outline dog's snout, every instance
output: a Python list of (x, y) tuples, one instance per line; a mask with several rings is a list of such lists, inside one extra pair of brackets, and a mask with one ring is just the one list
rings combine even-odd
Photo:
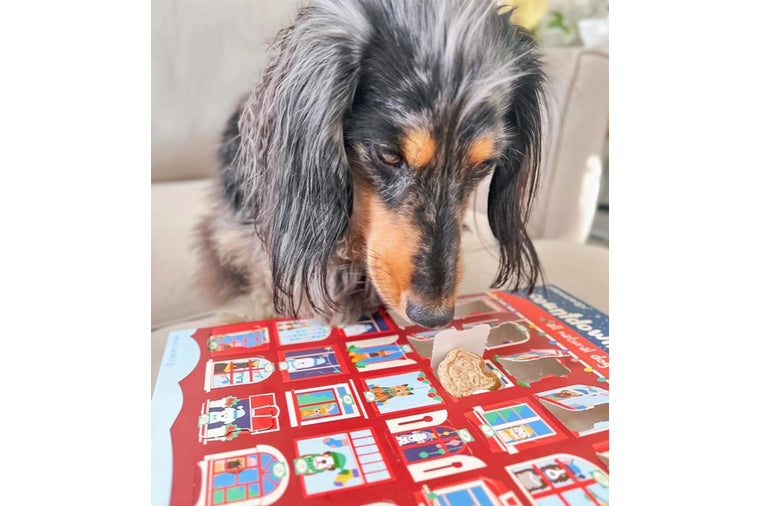
[(420, 325), (430, 328), (436, 328), (444, 326), (450, 323), (454, 315), (454, 306), (448, 307), (430, 307), (418, 304), (409, 300), (406, 307), (406, 314), (411, 321)]

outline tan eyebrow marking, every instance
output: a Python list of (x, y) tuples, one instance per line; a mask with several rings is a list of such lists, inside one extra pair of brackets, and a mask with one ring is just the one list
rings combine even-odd
[(477, 165), (495, 156), (495, 147), (496, 143), (494, 137), (490, 135), (486, 135), (479, 138), (472, 143), (467, 154), (469, 163), (472, 165)]
[(401, 148), (405, 159), (409, 165), (416, 169), (419, 169), (430, 162), (433, 158), (436, 148), (436, 143), (429, 131), (423, 130), (413, 130), (404, 137), (401, 144)]

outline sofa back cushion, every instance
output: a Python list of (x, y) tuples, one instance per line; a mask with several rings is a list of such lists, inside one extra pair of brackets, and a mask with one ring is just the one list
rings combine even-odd
[[(291, 20), (300, 1), (282, 0), (191, 2), (184, 0), (153, 0), (152, 5), (152, 182), (210, 177), (216, 170), (215, 154), (225, 122), (239, 101), (252, 90), (267, 60), (267, 48), (279, 29)], [(596, 207), (601, 171), (601, 159), (608, 122), (608, 58), (606, 53), (578, 48), (546, 48), (544, 58), (549, 79), (548, 100), (550, 122), (546, 132), (544, 164), (538, 198), (529, 225), (529, 232), (533, 238), (552, 238), (584, 242), (588, 236)], [(475, 199), (476, 211), (485, 214), (489, 180), (480, 185)]]

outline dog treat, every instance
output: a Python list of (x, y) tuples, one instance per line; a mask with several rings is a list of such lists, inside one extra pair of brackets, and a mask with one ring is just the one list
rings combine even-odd
[(476, 354), (460, 348), (455, 348), (450, 351), (437, 367), (437, 375), (442, 385), (451, 396), (458, 398), (468, 396), (479, 390), (497, 390), (500, 385), (499, 378), (493, 373), (486, 371), (484, 359)]

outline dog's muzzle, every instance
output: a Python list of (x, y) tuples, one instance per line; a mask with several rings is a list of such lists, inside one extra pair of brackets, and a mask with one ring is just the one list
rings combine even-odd
[(411, 321), (429, 328), (437, 328), (442, 327), (450, 323), (454, 316), (455, 309), (453, 305), (447, 308), (437, 307), (432, 308), (420, 305), (408, 299), (406, 307), (406, 312), (407, 316)]

